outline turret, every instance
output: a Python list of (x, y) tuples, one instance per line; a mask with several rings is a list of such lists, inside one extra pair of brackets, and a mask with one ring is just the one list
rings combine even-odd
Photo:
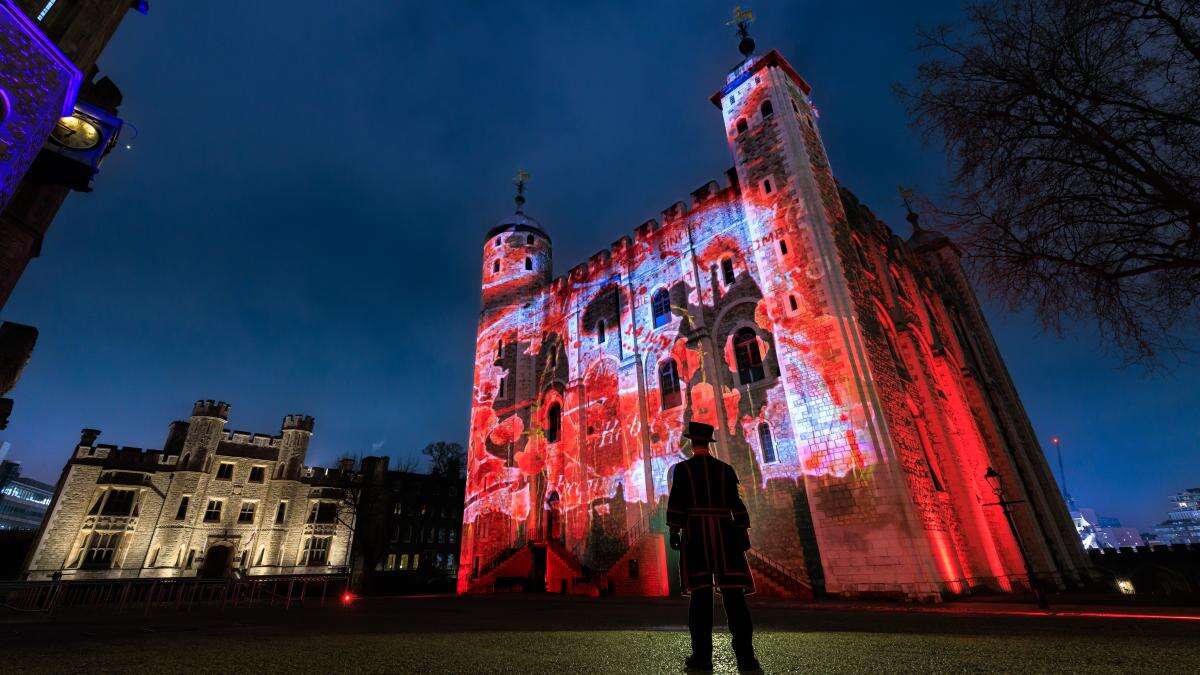
[(294, 480), (299, 478), (305, 461), (309, 442), (314, 428), (315, 419), (311, 416), (300, 414), (289, 414), (284, 417), (281, 429), (281, 438), (279, 456), (276, 472), (277, 477)]
[(230, 406), (227, 402), (212, 400), (197, 400), (194, 405), (183, 444), (180, 466), (187, 470), (207, 471), (212, 457), (214, 455), (225, 425), (228, 420)]
[(552, 253), (551, 240), (538, 221), (524, 213), (524, 187), (529, 175), (522, 171), (517, 175), (516, 213), (503, 219), (486, 234), (484, 241), (482, 267), (482, 282), (483, 310), (485, 315), (529, 298), (548, 285), (552, 277)]

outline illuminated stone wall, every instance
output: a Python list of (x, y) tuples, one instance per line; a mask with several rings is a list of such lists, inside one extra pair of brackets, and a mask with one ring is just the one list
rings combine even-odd
[[(916, 253), (835, 182), (820, 137), (808, 86), (776, 51), (741, 64), (713, 100), (721, 110), (734, 162), (725, 186), (712, 182), (564, 275), (554, 278), (549, 235), (523, 212), (502, 221), (484, 241), (483, 302), (477, 345), (459, 590), (470, 593), (493, 588), (497, 575), (542, 574), (527, 549), (567, 550), (593, 587), (660, 595), (664, 569), (640, 586), (626, 583), (630, 556), (662, 538), (658, 515), (667, 492), (669, 468), (687, 456), (679, 434), (689, 420), (717, 427), (717, 456), (735, 466), (751, 513), (752, 568), (779, 583), (761, 585), (794, 596), (812, 588), (846, 594), (878, 592), (928, 597), (978, 586), (1007, 591), (1024, 571), (1017, 548), (983, 481), (987, 465), (997, 466), (1013, 490), (1046, 490), (1037, 472), (1015, 471), (1015, 453), (995, 421), (978, 409), (979, 391), (949, 321), (958, 299), (945, 300), (943, 278), (958, 266), (951, 244), (940, 240)], [(1021, 533), (1044, 573), (1057, 581), (1077, 579), (1080, 560), (1048, 534), (1064, 527), (1053, 510), (1031, 515)], [(1010, 418), (1026, 420), (1018, 399), (1003, 403)], [(1031, 437), (1018, 439), (1024, 453), (1040, 453)], [(594, 592), (587, 582), (568, 592)]]
[[(229, 567), (247, 575), (304, 573), (314, 574), (344, 571), (349, 559), (350, 529), (354, 516), (339, 495), (344, 478), (338, 471), (301, 467), (314, 424), (311, 416), (287, 415), (278, 436), (225, 430), (229, 406), (220, 402), (198, 401), (188, 422), (174, 422), (162, 451), (97, 444), (98, 431), (86, 430), (67, 463), (26, 566), (26, 579), (46, 579), (60, 573), (64, 579), (87, 579), (194, 576), (200, 574), (205, 560), (218, 547), (229, 548)], [(119, 534), (119, 544), (105, 564), (89, 564), (91, 541), (101, 534)], [(330, 537), (326, 563), (310, 565), (302, 554), (310, 537)], [(107, 513), (106, 492), (134, 491), (133, 505), (122, 513)], [(336, 504), (337, 516), (332, 522), (313, 522), (309, 516), (318, 501)], [(209, 500), (222, 501), (220, 519), (211, 522), (204, 517)], [(246, 523), (238, 517), (245, 503), (254, 503), (254, 516)], [(220, 473), (221, 464), (233, 465), (228, 477)], [(262, 469), (261, 481), (251, 480), (254, 469)], [(286, 503), (281, 520), (277, 518), (280, 503)]]

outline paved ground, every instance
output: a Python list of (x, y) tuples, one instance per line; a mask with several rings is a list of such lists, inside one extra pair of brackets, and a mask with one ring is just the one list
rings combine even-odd
[[(688, 650), (683, 600), (583, 599), (540, 596), (460, 597), (374, 599), (297, 608), (238, 608), (93, 615), (66, 612), (53, 617), (7, 614), (0, 616), (0, 642), (5, 672), (382, 672), (677, 673)], [(1146, 616), (1120, 617), (1093, 606), (1046, 616), (1025, 606), (963, 603), (935, 608), (907, 608), (895, 605), (809, 604), (762, 601), (754, 604), (759, 655), (767, 672), (1195, 672), (1200, 671), (1200, 621), (1151, 616), (1186, 615), (1184, 610), (1121, 610)], [(727, 639), (716, 639), (718, 670), (733, 671)]]

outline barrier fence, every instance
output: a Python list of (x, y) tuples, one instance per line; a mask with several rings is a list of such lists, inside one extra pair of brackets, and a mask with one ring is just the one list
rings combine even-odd
[(185, 578), (161, 578), (0, 582), (0, 607), (16, 612), (44, 612), (49, 614), (63, 608), (83, 608), (116, 611), (140, 611), (144, 613), (164, 609), (188, 611), (196, 607), (231, 606), (281, 606), (286, 609), (294, 604), (315, 603), (323, 604), (330, 599), (337, 601), (349, 588), (349, 574), (314, 574), (310, 575), (276, 575), (221, 579)]

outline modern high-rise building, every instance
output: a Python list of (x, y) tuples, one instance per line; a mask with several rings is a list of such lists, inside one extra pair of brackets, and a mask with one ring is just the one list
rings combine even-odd
[[(671, 467), (689, 454), (679, 435), (690, 420), (717, 427), (716, 456), (735, 466), (752, 519), (750, 560), (759, 591), (781, 595), (888, 593), (926, 599), (980, 588), (1011, 592), (1031, 572), (1049, 586), (1074, 586), (1090, 576), (1090, 564), (951, 240), (912, 221), (915, 232), (904, 242), (833, 177), (808, 83), (777, 50), (755, 55), (752, 43), (712, 98), (734, 163), (721, 182), (711, 181), (567, 272), (554, 274), (551, 229), (525, 212), (522, 180), (515, 212), (488, 230), (483, 240), (482, 305), (477, 338), (459, 591), (487, 592), (516, 584), (563, 593), (668, 594), (675, 580), (661, 524)], [(991, 466), (1014, 505), (1015, 530), (1009, 526), (986, 479)]]
[(1167, 544), (1200, 544), (1200, 488), (1192, 488), (1181, 491), (1171, 497), (1173, 507), (1168, 513), (1168, 518), (1153, 528), (1156, 542)]
[(4, 460), (0, 464), (0, 530), (37, 530), (42, 523), (54, 491), (54, 486), (20, 475), (20, 463)]
[(1071, 514), (1084, 549), (1103, 548), (1107, 549), (1116, 548), (1145, 546), (1146, 542), (1136, 528), (1124, 527), (1118, 518), (1100, 516), (1094, 509), (1086, 508), (1072, 510)]

